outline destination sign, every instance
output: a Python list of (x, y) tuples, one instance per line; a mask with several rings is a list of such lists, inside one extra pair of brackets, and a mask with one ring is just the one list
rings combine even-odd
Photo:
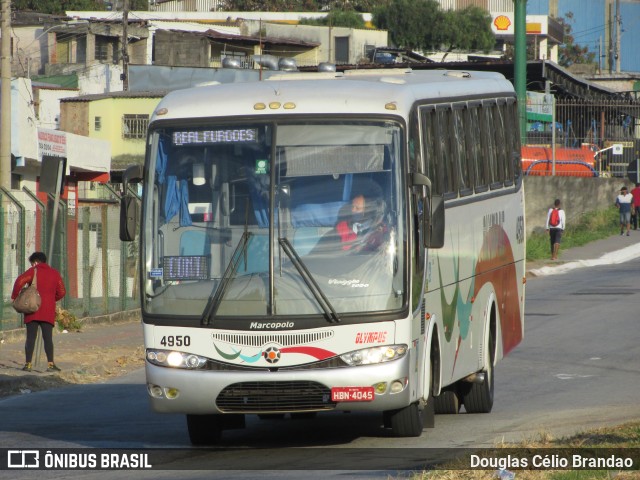
[(225, 143), (240, 143), (257, 142), (257, 129), (226, 129), (224, 130), (203, 130), (177, 131), (173, 133), (173, 145), (179, 146), (188, 145), (193, 145), (197, 144), (201, 145)]

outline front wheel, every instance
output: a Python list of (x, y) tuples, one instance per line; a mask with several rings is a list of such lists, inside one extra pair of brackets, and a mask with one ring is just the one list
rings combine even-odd
[(423, 412), (418, 403), (414, 403), (403, 408), (393, 411), (387, 412), (389, 422), (392, 432), (395, 437), (417, 437), (421, 435), (424, 427)]
[(196, 446), (209, 445), (213, 445), (218, 443), (221, 437), (222, 428), (220, 415), (199, 415), (187, 414), (186, 417), (189, 436), (191, 443)]

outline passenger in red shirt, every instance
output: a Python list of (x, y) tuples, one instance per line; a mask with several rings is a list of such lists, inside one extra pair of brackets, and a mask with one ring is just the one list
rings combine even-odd
[(640, 183), (636, 183), (634, 188), (630, 192), (633, 197), (633, 205), (631, 222), (632, 222), (634, 231), (638, 229), (638, 221), (640, 213)]

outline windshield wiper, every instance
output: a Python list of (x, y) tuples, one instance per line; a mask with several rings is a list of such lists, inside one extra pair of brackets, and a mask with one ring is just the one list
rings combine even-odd
[(231, 260), (228, 265), (214, 294), (210, 298), (202, 317), (202, 324), (206, 325), (210, 324), (212, 318), (215, 314), (237, 270), (241, 260), (244, 258), (246, 263), (246, 253), (248, 244), (252, 234), (245, 229), (233, 253)]
[(313, 277), (311, 273), (304, 264), (287, 238), (279, 238), (279, 243), (283, 250), (294, 265), (312, 294), (324, 312), (329, 323), (335, 323), (340, 322), (340, 318), (328, 299), (319, 286)]

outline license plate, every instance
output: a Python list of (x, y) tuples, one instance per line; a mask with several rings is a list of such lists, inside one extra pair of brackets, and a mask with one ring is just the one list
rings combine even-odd
[(331, 395), (332, 401), (339, 402), (366, 402), (373, 401), (374, 397), (374, 387), (333, 387), (331, 390)]

